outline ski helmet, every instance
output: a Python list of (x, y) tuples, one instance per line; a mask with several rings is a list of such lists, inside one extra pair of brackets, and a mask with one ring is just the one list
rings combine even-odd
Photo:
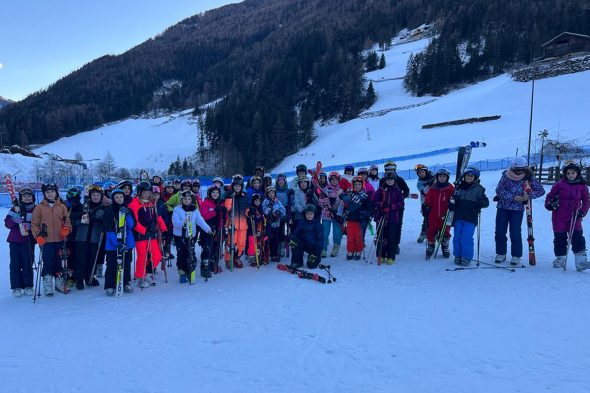
[(363, 180), (362, 177), (358, 176), (354, 176), (351, 181), (351, 184), (359, 183), (363, 184)]
[(275, 196), (276, 194), (276, 188), (272, 186), (268, 186), (266, 189), (266, 193), (267, 197), (270, 191), (275, 192)]
[(443, 175), (445, 175), (447, 178), (447, 180), (450, 179), (450, 173), (447, 169), (443, 168), (441, 168), (437, 170), (435, 175), (438, 179), (438, 176)]
[(27, 187), (20, 189), (18, 195), (19, 202), (22, 203), (22, 198), (24, 195), (28, 195), (32, 196), (32, 201), (35, 202), (35, 195), (32, 189), (28, 187)]
[(152, 193), (155, 193), (160, 194), (161, 192), (159, 187), (155, 185), (153, 186), (152, 187)]
[(213, 191), (215, 191), (219, 192), (220, 197), (221, 195), (221, 190), (217, 185), (213, 185), (207, 189), (207, 197), (212, 198), (211, 195)]
[[(162, 183), (162, 179), (161, 176), (157, 175), (154, 175), (152, 178), (152, 184), (158, 184)], [(157, 183), (156, 180), (156, 179), (158, 179)]]
[(88, 196), (89, 196), (93, 193), (98, 193), (102, 195), (104, 194), (103, 188), (99, 185), (95, 184), (94, 185), (90, 185), (88, 188)]
[(565, 175), (567, 170), (572, 169), (576, 171), (578, 175), (581, 175), (581, 167), (575, 161), (571, 160), (565, 162), (562, 168), (562, 172), (565, 177)]
[(334, 176), (339, 182), (340, 178), (340, 174), (338, 173), (339, 172), (333, 171), (329, 173), (329, 179), (333, 178)]
[(180, 186), (181, 184), (181, 189), (185, 187), (191, 188), (191, 184), (192, 186), (190, 179), (184, 179), (184, 181), (183, 179), (181, 183)]
[(136, 187), (136, 196), (140, 197), (142, 192), (145, 191), (152, 191), (152, 187), (151, 184), (146, 181), (142, 181), (138, 183)]
[(377, 170), (378, 172), (378, 166), (374, 164), (370, 166), (369, 171)]
[(415, 172), (418, 173), (419, 171), (423, 171), (428, 172), (428, 167), (425, 165), (421, 164), (417, 164), (416, 166), (415, 164)]
[(43, 183), (41, 187), (42, 194), (43, 193), (47, 192), (45, 191), (53, 190), (57, 192), (58, 192), (58, 188), (56, 184), (54, 183)]
[(387, 161), (384, 165), (384, 169), (386, 172), (389, 171), (396, 171), (397, 167), (397, 165), (392, 161)]
[(310, 182), (310, 181), (308, 177), (309, 176), (300, 176), (298, 179), (297, 183), (300, 184), (303, 182), (307, 182), (308, 186)]
[(272, 175), (269, 173), (265, 173), (263, 176), (263, 180), (266, 180), (267, 179), (271, 181), (272, 183)]
[(195, 204), (196, 203), (196, 199), (194, 193), (190, 190), (186, 190), (181, 192), (181, 199), (183, 199), (190, 198), (191, 202), (191, 204)]
[(300, 173), (298, 172), (303, 172), (307, 173), (307, 169), (306, 165), (302, 164), (298, 164), (300, 165), (297, 165), (296, 170), (296, 174)]
[(344, 169), (345, 174), (346, 172), (350, 172), (354, 173), (354, 166), (350, 165), (346, 165)]
[(234, 183), (235, 184), (236, 182), (241, 184), (243, 181), (243, 176), (240, 174), (236, 174), (232, 176), (232, 183)]
[[(72, 187), (67, 190), (66, 195), (66, 199), (71, 202), (76, 201), (80, 201), (81, 197), (81, 192), (79, 188), (77, 187)], [(44, 192), (48, 190), (47, 188)]]
[(251, 185), (255, 182), (253, 181), (258, 181), (261, 185), (262, 183), (262, 181), (260, 177), (255, 175), (250, 178), (250, 185)]
[(368, 169), (366, 167), (362, 167), (357, 170), (357, 175), (359, 175), (363, 174), (363, 173), (368, 175)]
[(313, 212), (315, 215), (316, 207), (312, 204), (306, 204), (303, 210), (304, 215), (305, 214), (309, 212)]
[(131, 190), (133, 187), (132, 182), (129, 180), (124, 180), (120, 182), (116, 185), (116, 188), (121, 189), (122, 189), (125, 187), (129, 187)]
[(264, 174), (264, 167), (262, 166), (256, 166), (254, 172), (254, 173), (258, 172), (262, 172), (260, 173)]
[(322, 178), (323, 177), (327, 179), (328, 176), (326, 172), (320, 172), (318, 176), (318, 178)]
[(220, 183), (220, 185), (221, 187), (224, 183), (224, 181), (222, 177), (221, 177), (218, 176), (213, 178), (212, 183)]
[(512, 169), (518, 169), (522, 170), (526, 169), (527, 165), (527, 162), (525, 158), (523, 157), (515, 157), (512, 161), (510, 167)]
[(170, 181), (166, 181), (165, 183), (164, 181), (164, 188), (166, 188), (170, 187), (174, 188), (174, 182)]
[(113, 199), (115, 194), (121, 193), (124, 197), (124, 193), (120, 188), (116, 188), (112, 190), (110, 196), (111, 194), (111, 199)]
[(466, 175), (473, 175), (477, 180), (480, 176), (480, 172), (478, 168), (472, 166), (465, 168), (465, 169), (463, 173), (463, 177)]
[(200, 187), (201, 185), (200, 179), (196, 178), (191, 181), (191, 187)]

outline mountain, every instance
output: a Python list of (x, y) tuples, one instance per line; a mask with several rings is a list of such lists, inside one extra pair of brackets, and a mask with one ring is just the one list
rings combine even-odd
[(11, 100), (0, 96), (0, 108), (2, 108), (9, 105), (14, 103), (15, 102)]
[[(364, 75), (366, 65), (363, 51), (376, 45), (387, 46), (394, 35), (402, 29), (436, 21), (438, 43), (430, 52), (428, 69), (440, 83), (419, 93), (446, 91), (451, 84), (497, 75), (518, 62), (525, 61), (541, 43), (564, 30), (587, 32), (590, 20), (590, 11), (585, 0), (501, 1), (419, 0), (247, 0), (188, 18), (155, 37), (119, 56), (103, 56), (51, 85), (47, 90), (36, 93), (0, 112), (0, 130), (9, 131), (9, 143), (44, 143), (107, 123), (161, 108), (176, 109), (194, 108), (221, 98), (218, 104), (207, 111), (200, 148), (203, 157), (217, 157), (216, 165), (226, 174), (233, 170), (248, 171), (256, 164), (273, 165), (312, 141), (314, 121), (334, 119), (346, 121), (354, 118), (372, 103)], [(486, 42), (485, 47), (478, 47), (483, 56), (472, 56), (474, 64), (458, 65), (456, 55), (447, 55), (466, 39), (469, 43)], [(458, 67), (469, 69), (468, 78), (458, 78)]]

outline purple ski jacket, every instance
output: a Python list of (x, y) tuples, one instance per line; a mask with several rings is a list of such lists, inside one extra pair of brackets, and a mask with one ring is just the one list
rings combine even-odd
[(559, 207), (552, 212), (552, 224), (554, 233), (562, 233), (569, 232), (571, 224), (571, 219), (576, 209), (580, 208), (580, 212), (575, 223), (575, 230), (582, 230), (582, 216), (586, 215), (590, 207), (590, 202), (588, 188), (585, 182), (581, 181), (573, 183), (568, 182), (566, 178), (563, 178), (554, 185), (546, 197), (545, 206), (548, 207), (554, 197), (559, 196)]
[[(522, 196), (524, 193), (524, 183), (525, 179), (517, 180), (511, 179), (507, 172), (510, 170), (502, 172), (502, 176), (496, 188), (496, 194), (499, 198), (497, 208), (520, 211), (524, 210), (524, 203), (514, 200), (514, 197), (518, 195)], [(544, 195), (545, 191), (540, 183), (533, 177), (530, 178), (531, 191), (529, 195), (530, 199), (535, 199)]]

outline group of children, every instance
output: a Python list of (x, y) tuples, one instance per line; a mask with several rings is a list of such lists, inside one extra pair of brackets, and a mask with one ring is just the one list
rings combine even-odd
[[(35, 206), (35, 193), (29, 188), (22, 188), (14, 205), (5, 218), (5, 225), (9, 230), (11, 288), (15, 297), (34, 294), (34, 267), (40, 269), (44, 294), (51, 297), (56, 290), (67, 293), (74, 285), (78, 290), (98, 285), (106, 259), (104, 287), (108, 296), (114, 295), (117, 282), (117, 259), (123, 259), (122, 285), (126, 293), (133, 293), (131, 265), (135, 262), (133, 275), (142, 289), (156, 284), (155, 272), (159, 265), (164, 272), (170, 259), (176, 259), (180, 283), (193, 282), (197, 260), (195, 244), (200, 244), (200, 275), (206, 279), (223, 271), (220, 262), (224, 261), (227, 269), (242, 268), (245, 261), (255, 268), (290, 256), (292, 267), (303, 267), (305, 253), (307, 267), (314, 270), (325, 257), (337, 257), (342, 240), (346, 234), (346, 260), (359, 260), (365, 251), (365, 236), (367, 229), (373, 234), (378, 261), (393, 265), (399, 250), (406, 197), (410, 197), (409, 186), (397, 173), (395, 162), (386, 162), (380, 179), (377, 166), (358, 169), (355, 175), (353, 166), (344, 167), (344, 174), (319, 172), (310, 177), (306, 165), (296, 166), (297, 175), (289, 184), (284, 173), (274, 179), (259, 166), (247, 183), (241, 175), (234, 175), (229, 185), (225, 185), (222, 178), (216, 177), (202, 199), (199, 179), (164, 183), (160, 176), (137, 183), (134, 194), (130, 180), (104, 187), (92, 185), (83, 190), (75, 187), (68, 189), (63, 200), (55, 184), (42, 184), (43, 200)], [(420, 195), (423, 220), (418, 243), (427, 241), (426, 258), (432, 257), (438, 242), (444, 258), (450, 257), (450, 227), (454, 226), (453, 251), (456, 265), (468, 266), (474, 258), (474, 235), (481, 209), (490, 206), (484, 187), (479, 184), (480, 171), (473, 167), (466, 168), (454, 186), (450, 181), (450, 173), (443, 168), (432, 174), (425, 165), (416, 165), (417, 187)], [(569, 244), (574, 252), (576, 269), (580, 271), (589, 268), (581, 222), (590, 207), (588, 189), (578, 165), (569, 162), (563, 169), (564, 176), (547, 195), (545, 207), (552, 211), (555, 252), (554, 267), (564, 267)], [(511, 265), (519, 265), (523, 253), (521, 227), (526, 203), (545, 194), (544, 189), (527, 168), (526, 160), (517, 157), (504, 173), (496, 189), (496, 264), (506, 261), (508, 229), (511, 242)], [(35, 243), (39, 246), (41, 263), (35, 264)], [(177, 256), (172, 254), (170, 245), (175, 245)], [(453, 218), (448, 226), (449, 211)], [(332, 248), (328, 249), (331, 234)]]

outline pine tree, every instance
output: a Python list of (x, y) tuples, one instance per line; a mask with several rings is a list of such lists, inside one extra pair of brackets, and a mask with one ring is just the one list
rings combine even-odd
[(380, 69), (384, 69), (386, 65), (386, 60), (384, 54), (381, 54), (381, 56), (379, 62), (378, 68)]
[(376, 94), (373, 85), (372, 81), (370, 81), (368, 86), (365, 101), (366, 99), (366, 104), (367, 108), (371, 107), (376, 101)]

